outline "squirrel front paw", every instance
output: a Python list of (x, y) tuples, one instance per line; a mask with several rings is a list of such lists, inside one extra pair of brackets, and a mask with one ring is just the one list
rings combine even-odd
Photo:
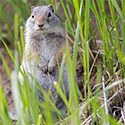
[(54, 60), (56, 60), (54, 55), (53, 55), (50, 60), (48, 64), (48, 72), (51, 73), (52, 73), (56, 65), (56, 61)]
[(42, 71), (42, 72), (46, 73), (48, 69), (48, 65), (43, 57), (41, 57), (43, 56), (39, 57), (38, 66)]
[(48, 72), (51, 73), (54, 69), (54, 67), (52, 67), (48, 66)]
[(47, 66), (48, 65), (44, 65), (42, 68), (42, 71), (46, 73), (48, 69)]
[(48, 65), (48, 72), (51, 73), (52, 73), (55, 67), (55, 64), (53, 63), (54, 64), (50, 63)]

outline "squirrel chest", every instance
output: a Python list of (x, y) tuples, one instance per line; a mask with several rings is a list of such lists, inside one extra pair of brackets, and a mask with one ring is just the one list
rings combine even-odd
[(31, 48), (30, 46), (31, 49), (32, 47), (31, 51), (33, 51), (29, 54), (32, 56), (34, 55), (35, 56), (37, 55), (33, 53), (37, 53), (39, 56), (40, 57), (44, 58), (44, 59), (47, 63), (51, 58), (54, 54), (56, 56), (57, 54), (57, 58), (59, 56), (64, 46), (64, 39), (61, 35), (51, 34), (44, 34), (46, 35), (36, 36), (32, 39), (32, 43), (30, 43)]

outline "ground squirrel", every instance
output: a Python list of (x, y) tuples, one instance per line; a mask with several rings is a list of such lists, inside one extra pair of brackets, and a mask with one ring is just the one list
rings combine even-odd
[[(47, 92), (51, 91), (51, 98), (54, 102), (56, 100), (55, 104), (59, 109), (63, 109), (65, 107), (54, 86), (53, 82), (56, 81), (58, 82), (59, 76), (58, 65), (58, 62), (60, 66), (62, 59), (64, 50), (66, 45), (65, 36), (61, 23), (58, 17), (55, 15), (54, 10), (52, 5), (47, 5), (49, 6), (40, 6), (32, 7), (31, 10), (31, 15), (28, 19), (26, 23), (25, 38), (25, 52), (21, 66), (21, 68), (25, 70), (25, 72), (30, 73), (32, 76), (35, 68), (35, 75), (37, 82), (41, 85), (43, 89)], [(63, 67), (62, 76), (64, 86), (60, 88), (64, 88), (66, 94), (68, 98), (68, 78), (67, 73), (66, 66)], [(44, 100), (43, 94), (39, 93), (38, 95), (40, 100)], [(20, 81), (22, 81), (22, 77), (20, 72), (19, 77)]]

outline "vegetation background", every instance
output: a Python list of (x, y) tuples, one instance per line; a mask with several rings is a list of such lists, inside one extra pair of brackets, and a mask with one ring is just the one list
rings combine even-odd
[[(3, 125), (19, 124), (30, 125), (33, 120), (35, 125), (45, 124), (49, 125), (54, 124), (63, 124), (61, 125), (69, 124), (73, 125), (92, 124), (103, 124), (110, 125), (125, 124), (125, 105), (124, 101), (125, 95), (124, 91), (125, 75), (125, 0), (0, 0), (0, 124)], [(47, 5), (51, 3), (54, 6), (55, 12), (60, 18), (66, 33), (66, 42), (72, 44), (73, 48), (72, 56), (69, 56), (68, 47), (66, 51), (67, 57), (67, 64), (70, 83), (70, 93), (69, 100), (66, 99), (65, 94), (61, 90), (57, 82), (55, 86), (58, 92), (66, 104), (68, 112), (64, 115), (56, 108), (53, 102), (49, 99), (49, 95), (37, 84), (33, 81), (32, 86), (28, 81), (26, 74), (23, 74), (25, 80), (23, 85), (19, 84), (17, 77), (17, 75), (20, 70), (19, 66), (22, 59), (22, 54), (25, 46), (24, 39), (24, 29), (25, 23), (30, 14), (30, 10), (31, 6), (42, 5)], [(41, 90), (45, 97), (46, 102), (40, 104), (37, 98), (37, 87)], [(52, 111), (56, 111), (58, 115), (58, 120), (53, 117)], [(44, 116), (39, 108), (39, 107), (44, 108)], [(78, 81), (75, 83), (75, 76), (78, 75)], [(16, 111), (16, 115), (12, 113)]]

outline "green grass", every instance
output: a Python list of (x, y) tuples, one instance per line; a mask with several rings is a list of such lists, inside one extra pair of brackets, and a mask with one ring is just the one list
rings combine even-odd
[[(117, 0), (108, 0), (107, 3), (103, 0), (98, 0), (96, 3), (95, 0), (85, 0), (87, 1), (79, 0), (61, 0), (58, 3), (58, 0), (44, 0), (42, 1), (38, 0), (30, 2), (27, 2), (27, 0), (7, 0), (1, 2), (0, 7), (0, 24), (6, 28), (0, 27), (0, 39), (1, 43), (5, 46), (6, 50), (12, 61), (14, 66), (14, 71), (12, 72), (9, 67), (6, 60), (1, 51), (0, 52), (0, 59), (1, 59), (5, 69), (8, 76), (11, 80), (13, 93), (13, 97), (18, 119), (16, 125), (27, 125), (31, 124), (32, 119), (34, 121), (34, 125), (38, 125), (42, 124), (48, 125), (61, 123), (63, 125), (67, 123), (74, 125), (87, 124), (90, 120), (92, 124), (120, 124), (118, 119), (109, 114), (109, 108), (107, 104), (109, 99), (106, 98), (111, 96), (108, 92), (113, 89), (116, 85), (120, 85), (124, 82), (125, 72), (125, 7), (125, 1), (123, 0), (120, 1), (121, 5), (118, 4)], [(65, 97), (65, 93), (62, 92), (60, 86), (59, 88), (59, 83), (54, 83), (57, 91), (65, 103), (67, 108), (67, 112), (64, 118), (64, 114), (56, 108), (55, 104), (53, 103), (49, 97), (49, 93), (46, 93), (36, 82), (34, 77), (30, 84), (26, 73), (22, 73), (24, 80), (24, 84), (19, 83), (17, 74), (21, 70), (19, 66), (22, 59), (22, 53), (23, 53), (25, 44), (24, 39), (24, 26), (26, 20), (30, 14), (30, 7), (33, 5), (40, 5), (49, 4), (53, 3), (56, 13), (60, 17), (62, 24), (65, 29), (67, 38), (66, 36), (67, 47), (65, 52), (65, 56), (64, 60), (67, 60), (68, 74), (70, 83), (69, 84), (70, 87), (69, 100)], [(0, 76), (0, 125), (9, 125), (13, 124), (8, 114), (8, 106), (5, 95), (3, 91), (2, 85), (3, 81)], [(84, 72), (83, 87), (84, 85), (84, 97), (80, 91), (79, 92), (78, 86), (75, 80), (77, 64), (77, 57), (80, 50), (81, 50), (80, 57), (82, 64)], [(37, 92), (37, 88), (39, 88), (43, 94), (46, 101), (42, 103), (38, 102)], [(97, 45), (93, 43), (96, 41), (96, 35), (97, 31), (99, 33), (102, 44), (100, 47), (101, 51), (97, 50)], [(91, 86), (92, 79), (92, 74), (94, 71), (94, 67), (96, 67), (95, 91), (93, 93)], [(68, 45), (72, 40), (74, 45), (72, 57), (69, 52)], [(58, 12), (59, 10), (59, 6), (61, 6), (65, 17), (61, 16)], [(57, 113), (58, 121), (53, 116), (53, 111)], [(119, 76), (118, 74), (119, 81), (116, 81), (116, 74), (119, 70)], [(94, 30), (92, 24), (94, 18), (96, 27)], [(41, 107), (45, 110), (43, 114), (39, 107)], [(106, 11), (106, 5), (107, 5), (110, 10)], [(8, 47), (12, 46), (14, 48), (12, 50)], [(93, 54), (94, 59), (93, 59), (91, 54)], [(90, 47), (93, 46), (94, 50)], [(120, 40), (122, 37), (122, 43)], [(100, 89), (102, 85), (104, 87)], [(100, 99), (101, 96), (103, 100)], [(84, 119), (83, 116), (84, 113)]]

